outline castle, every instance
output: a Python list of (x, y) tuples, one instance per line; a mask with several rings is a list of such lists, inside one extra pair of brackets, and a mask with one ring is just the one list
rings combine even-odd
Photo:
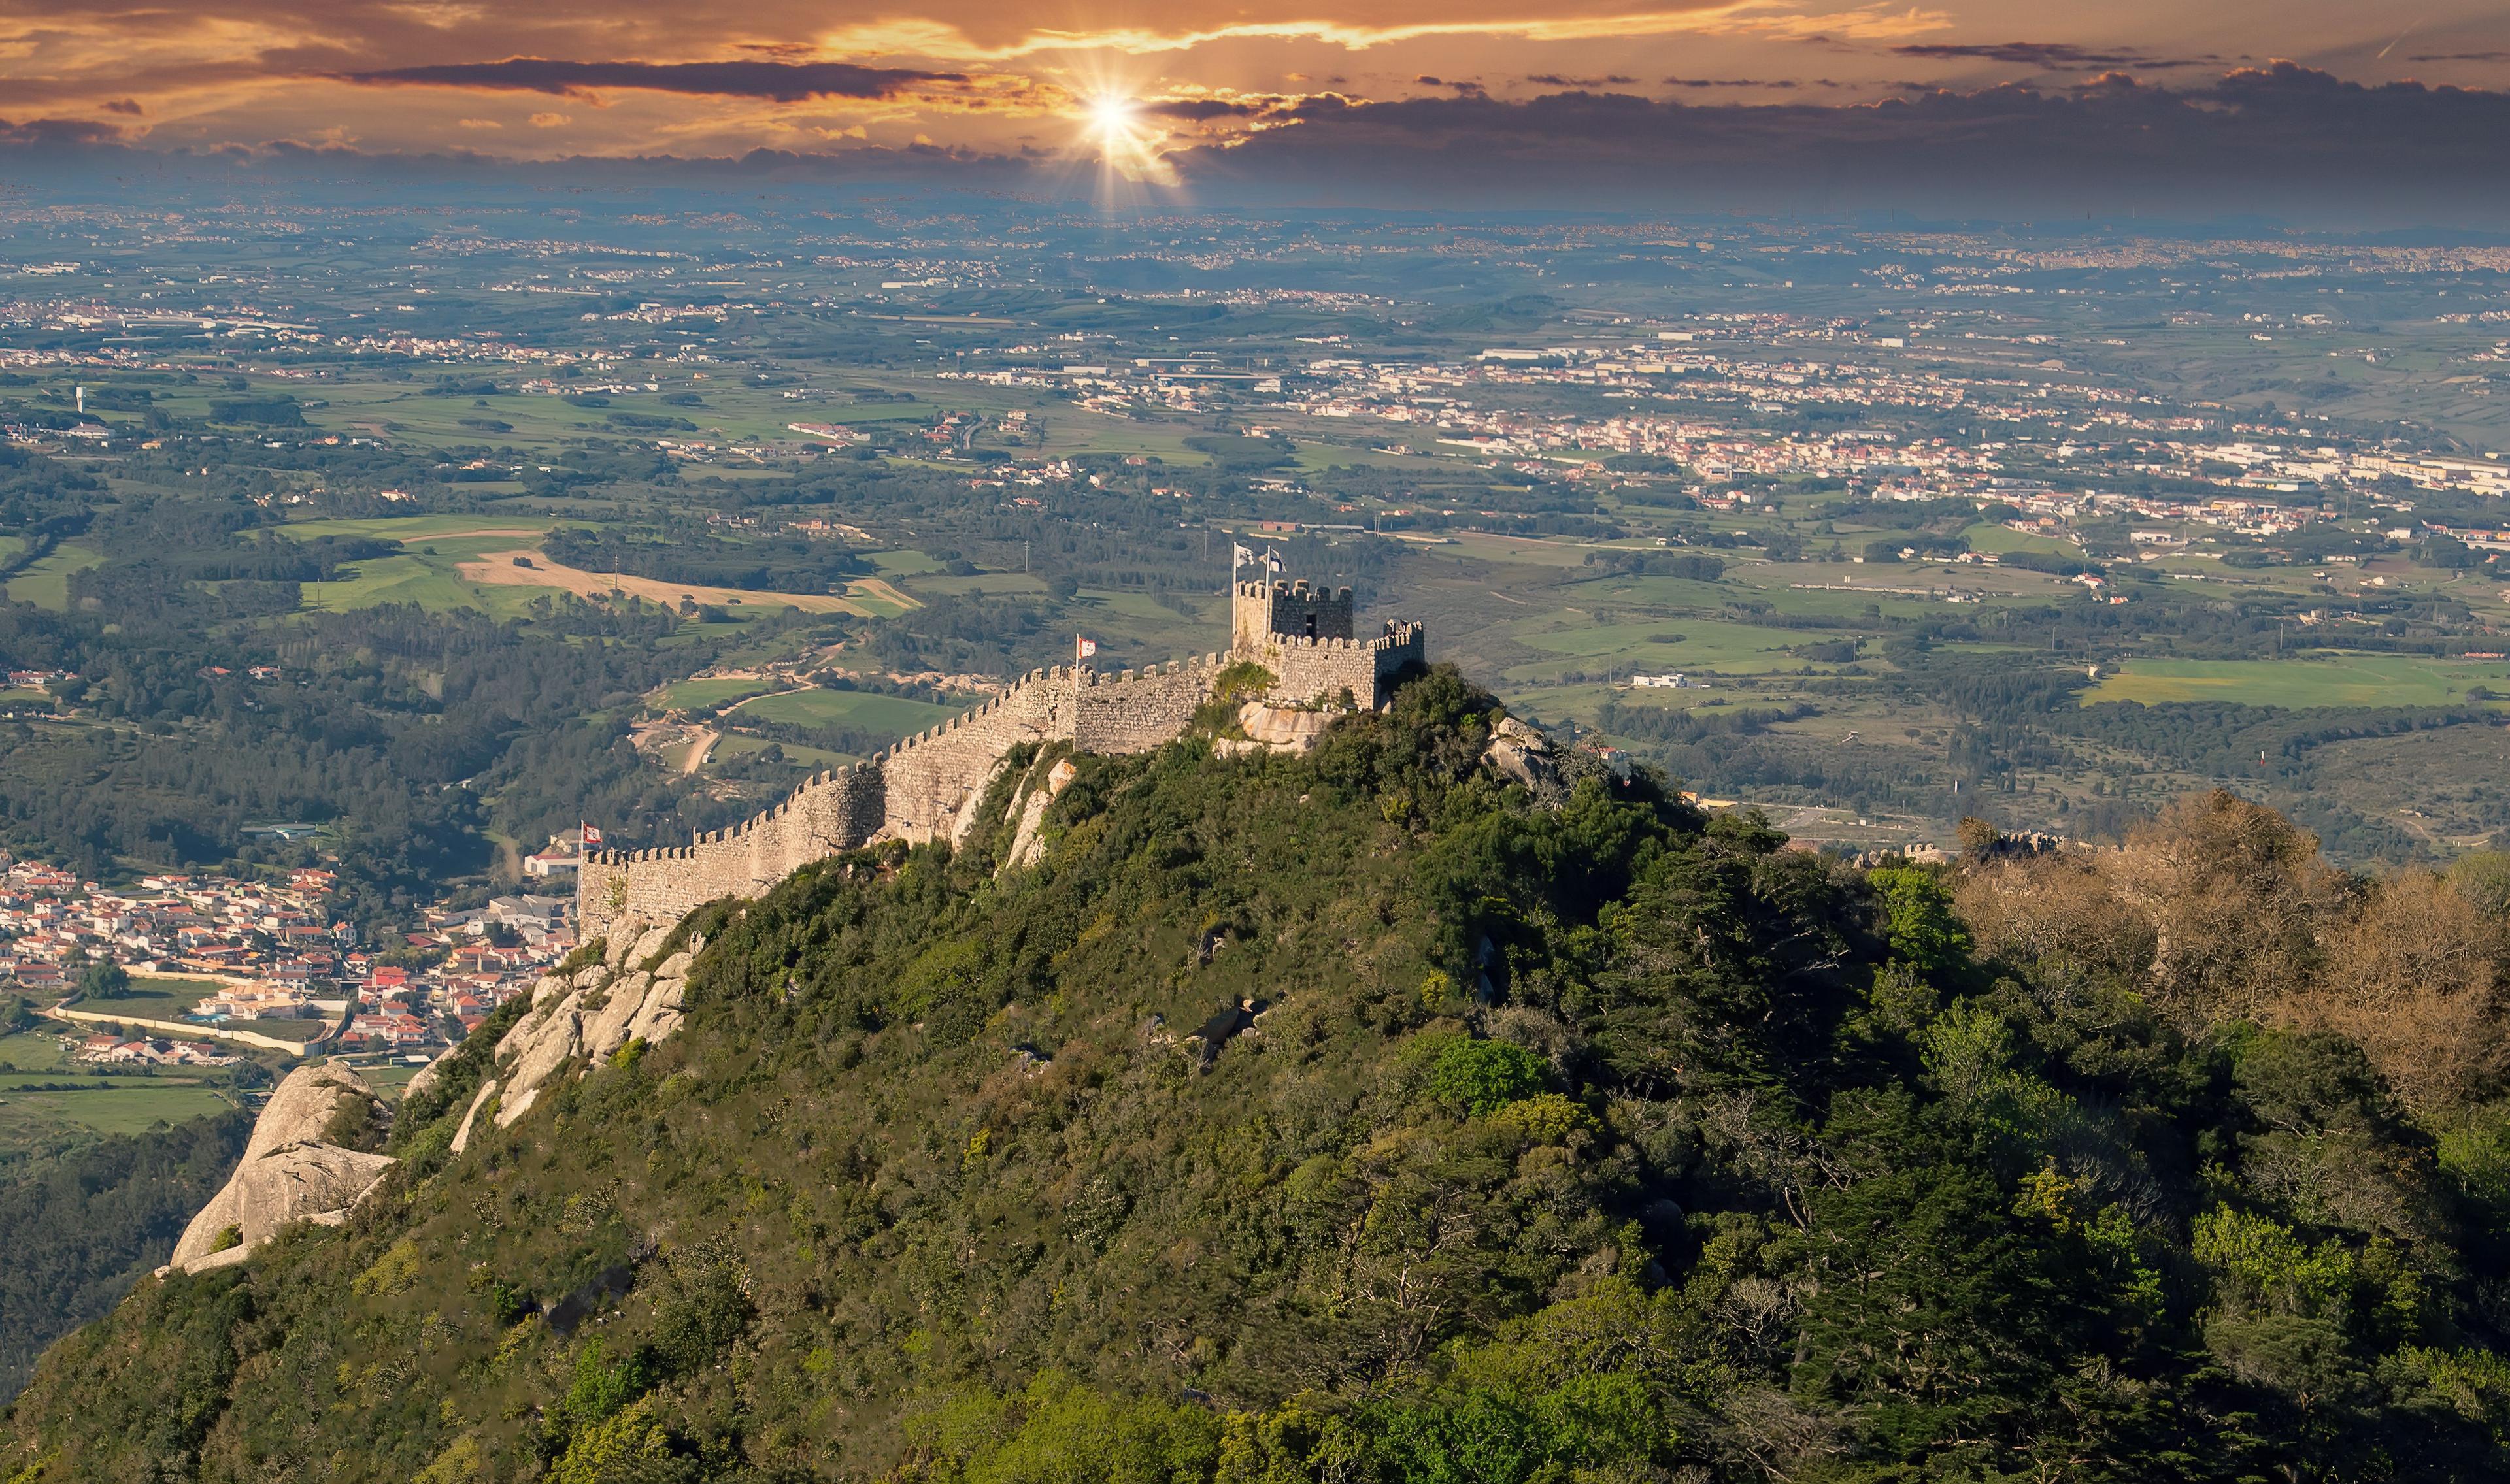
[(1068, 742), (1078, 751), (1118, 754), (1147, 751), (1183, 734), (1224, 671), (1238, 664), (1258, 665), (1274, 678), (1264, 699), (1278, 704), (1377, 708), (1385, 704), (1393, 677), (1426, 662), (1426, 630), (1416, 622), (1388, 621), (1377, 637), (1354, 638), (1351, 590), (1326, 590), (1302, 582), (1240, 583), (1234, 588), (1230, 651), (1109, 675), (1081, 666), (1033, 671), (982, 705), (857, 764), (815, 775), (782, 803), (734, 828), (702, 834), (690, 847), (588, 853), (578, 872), (578, 932), (589, 942), (628, 918), (668, 924), (710, 899), (757, 895), (805, 864), (865, 844), (894, 839), (914, 843), (964, 838), (1007, 753), (1021, 743)]

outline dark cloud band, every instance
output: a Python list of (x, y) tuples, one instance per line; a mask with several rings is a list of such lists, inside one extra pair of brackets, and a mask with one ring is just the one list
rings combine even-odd
[(751, 97), (790, 103), (817, 97), (886, 98), (925, 86), (969, 83), (968, 74), (859, 66), (846, 63), (744, 61), (665, 63), (578, 61), (519, 57), (497, 61), (430, 65), (337, 74), (345, 81), (369, 86), (418, 86), (578, 95), (604, 89), (654, 91), (684, 95)]

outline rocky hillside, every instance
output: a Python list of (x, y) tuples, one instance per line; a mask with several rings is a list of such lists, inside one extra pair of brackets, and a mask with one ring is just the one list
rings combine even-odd
[[(961, 847), (857, 853), (587, 961), (473, 1042), (401, 1109), (381, 1152), (396, 1161), (336, 1226), (283, 1225), (230, 1265), (145, 1281), (111, 1317), (57, 1345), (8, 1418), (1, 1468), (20, 1479), (395, 1480), (1471, 1481), (2484, 1478), (2510, 1471), (2510, 1143), (2494, 1062), (2439, 1044), (2497, 1032), (2500, 896), (2468, 880), (2338, 878), (2281, 822), (2226, 800), (2198, 802), (2117, 860), (1994, 859), (1964, 874), (1855, 869), (1786, 844), (1751, 818), (1703, 818), (1647, 780), (1618, 783), (1513, 730), (1493, 755), (1497, 709), (1451, 675), (1432, 674), (1302, 754), (1222, 758), (1194, 739), (1136, 759), (1022, 757)], [(2423, 1028), (2363, 1047), (2379, 1016), (2346, 1010), (2379, 943), (2444, 953), (2456, 977), (2398, 989)], [(1019, 786), (1053, 770), (1064, 780), (1009, 870)]]

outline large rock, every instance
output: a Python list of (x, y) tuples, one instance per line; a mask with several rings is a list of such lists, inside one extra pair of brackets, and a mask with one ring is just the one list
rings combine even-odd
[(641, 1008), (646, 993), (654, 981), (646, 972), (640, 971), (623, 976), (609, 987), (606, 1000), (598, 1009), (583, 1014), (580, 1034), (584, 1052), (596, 1063), (610, 1055), (628, 1040), (628, 1025)]
[[(242, 1261), (283, 1226), (298, 1220), (336, 1225), (396, 1161), (328, 1143), (323, 1136), (336, 1117), (362, 1104), (381, 1105), (370, 1087), (355, 1072), (334, 1063), (293, 1070), (266, 1104), (234, 1175), (188, 1226), (173, 1254), (172, 1265), (193, 1272)], [(233, 1244), (219, 1246), (233, 1232)]]
[(500, 1084), (498, 1079), (490, 1078), (484, 1081), (476, 1091), (451, 1140), (449, 1147), (450, 1153), (458, 1155), (466, 1150), (472, 1136), (475, 1123), (482, 1108), (498, 1090)]
[(1006, 857), (1004, 869), (1020, 869), (1035, 865), (1044, 856), (1046, 843), (1040, 831), (1044, 814), (1051, 803), (1077, 776), (1077, 769), (1069, 758), (1059, 759), (1047, 772), (1042, 783), (1032, 782), (1023, 801), (1015, 798), (1013, 807), (1018, 810), (1018, 820), (1013, 840)]
[(539, 1016), (525, 1016), (499, 1046), (499, 1056), (513, 1055), (513, 1071), (506, 1080), (512, 1091), (502, 1103), (494, 1121), (499, 1127), (508, 1126), (529, 1108), (543, 1083), (582, 1049), (582, 1004), (586, 993), (576, 990)]
[(640, 1039), (652, 1044), (667, 1039), (679, 1026), (682, 1016), (682, 1006), (686, 983), (684, 978), (658, 979), (648, 992), (627, 1030), (628, 1039)]
[(541, 1003), (508, 1031), (496, 1049), (500, 1075), (476, 1095), (454, 1138), (453, 1152), (463, 1152), (476, 1132), (492, 1087), (497, 1091), (493, 1126), (507, 1128), (530, 1113), (554, 1076), (581, 1058), (587, 1075), (631, 1040), (661, 1042), (680, 1026), (687, 972), (701, 940), (663, 959), (655, 970), (632, 968), (658, 954), (672, 929), (637, 925), (638, 940), (615, 960), (627, 970), (596, 966), (576, 973), (566, 994), (551, 1003)]
[(1341, 713), (1249, 702), (1241, 704), (1236, 717), (1246, 739), (1218, 739), (1215, 746), (1224, 756), (1265, 751), (1298, 754), (1312, 750)]
[(1484, 755), (1502, 778), (1520, 784), (1540, 797), (1559, 790), (1559, 768), (1555, 748), (1547, 735), (1512, 717), (1503, 717), (1498, 724)]

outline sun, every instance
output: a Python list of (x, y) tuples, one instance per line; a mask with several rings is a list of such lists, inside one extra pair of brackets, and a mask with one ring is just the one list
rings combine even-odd
[(1135, 99), (1117, 95), (1102, 95), (1088, 102), (1087, 115), (1092, 130), (1106, 154), (1115, 155), (1121, 147), (1129, 147), (1137, 143), (1139, 105)]
[(1113, 190), (1124, 183), (1169, 183), (1173, 177), (1161, 153), (1167, 133), (1151, 123), (1143, 100), (1132, 93), (1118, 87), (1104, 87), (1081, 95), (1077, 108), (1081, 148), (1095, 157), (1102, 178), (1102, 191)]

